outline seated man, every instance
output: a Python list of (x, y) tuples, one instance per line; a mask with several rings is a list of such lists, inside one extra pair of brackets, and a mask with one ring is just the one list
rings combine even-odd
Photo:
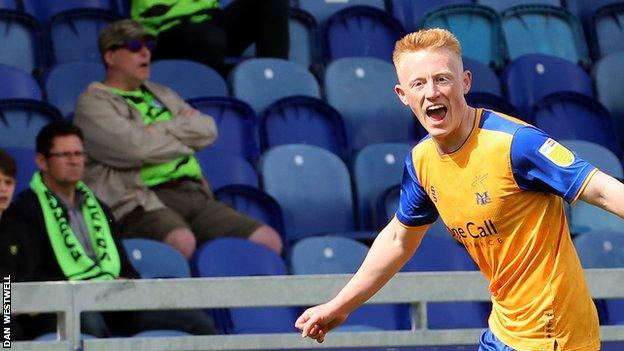
[(2, 213), (7, 209), (11, 202), (16, 185), (17, 166), (15, 160), (4, 150), (0, 149), (0, 218), (2, 217)]
[(99, 47), (106, 69), (106, 78), (103, 83), (93, 82), (80, 97), (76, 109), (74, 121), (85, 132), (85, 146), (89, 159), (87, 164), (86, 181), (98, 196), (110, 205), (120, 224), (122, 234), (127, 237), (145, 237), (167, 242), (189, 259), (197, 246), (211, 239), (222, 236), (244, 237), (268, 247), (279, 254), (282, 248), (281, 238), (274, 229), (242, 214), (215, 200), (203, 176), (194, 152), (212, 143), (217, 137), (216, 125), (212, 118), (193, 109), (169, 88), (147, 81), (150, 71), (150, 59), (154, 41), (137, 21), (121, 20), (111, 24), (100, 33)]
[[(4, 276), (10, 275), (13, 282), (69, 280), (109, 280), (125, 278), (138, 278), (138, 274), (130, 264), (119, 238), (110, 211), (81, 180), (84, 172), (84, 155), (82, 133), (76, 126), (62, 122), (55, 122), (43, 128), (37, 137), (36, 148), (36, 163), (40, 171), (34, 174), (29, 189), (23, 191), (5, 213), (0, 224), (0, 272)], [(201, 311), (181, 311), (159, 311), (107, 313), (85, 313), (81, 316), (83, 332), (104, 338), (113, 333), (119, 335), (129, 335), (147, 329), (176, 329), (195, 334), (214, 334), (213, 320)], [(54, 318), (49, 315), (21, 315), (18, 319), (24, 330), (24, 338), (29, 339), (56, 329)]]

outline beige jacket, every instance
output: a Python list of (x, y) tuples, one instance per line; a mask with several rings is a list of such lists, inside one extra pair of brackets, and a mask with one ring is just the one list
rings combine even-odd
[(146, 81), (143, 85), (175, 116), (171, 121), (154, 123), (148, 127), (144, 125), (143, 118), (137, 110), (129, 106), (124, 99), (114, 93), (102, 83), (94, 82), (79, 97), (74, 118), (74, 124), (80, 127), (84, 134), (84, 146), (88, 156), (85, 177), (85, 181), (98, 197), (110, 206), (116, 218), (120, 218), (138, 206), (142, 206), (147, 211), (165, 207), (153, 191), (143, 184), (140, 174), (142, 165), (166, 162), (185, 155), (189, 155), (215, 141), (217, 137), (217, 127), (212, 117), (201, 114), (189, 116), (179, 116), (180, 110), (191, 107), (173, 91), (167, 87)]

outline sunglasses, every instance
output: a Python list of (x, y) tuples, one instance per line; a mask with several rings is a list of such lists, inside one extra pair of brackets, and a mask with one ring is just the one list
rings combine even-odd
[(134, 53), (139, 52), (144, 46), (151, 52), (153, 51), (156, 45), (156, 39), (152, 37), (144, 37), (146, 38), (134, 39), (130, 40), (125, 43), (126, 44), (115, 46), (111, 49), (125, 48)]

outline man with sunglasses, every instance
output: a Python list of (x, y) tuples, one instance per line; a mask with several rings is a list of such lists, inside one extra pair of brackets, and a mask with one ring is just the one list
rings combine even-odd
[(85, 147), (88, 157), (86, 181), (103, 200), (110, 205), (120, 224), (123, 235), (129, 237), (145, 237), (166, 242), (180, 251), (185, 257), (190, 258), (196, 247), (213, 238), (224, 236), (238, 236), (265, 245), (277, 253), (281, 253), (282, 245), (280, 236), (274, 229), (215, 200), (203, 176), (194, 152), (211, 144), (218, 137), (214, 119), (192, 108), (169, 88), (148, 81), (153, 40), (138, 22), (131, 20), (121, 20), (111, 24), (102, 31), (99, 40), (100, 51), (106, 68), (106, 80), (92, 83), (79, 99), (75, 114), (74, 123), (83, 129), (85, 136)]

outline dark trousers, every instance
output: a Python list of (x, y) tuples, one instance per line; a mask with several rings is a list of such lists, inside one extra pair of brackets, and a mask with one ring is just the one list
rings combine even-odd
[(256, 53), (258, 57), (272, 57), (288, 59), (289, 46), (288, 19), (288, 0), (234, 0), (225, 9), (214, 12), (213, 19), (198, 23), (187, 20), (159, 34), (158, 43), (153, 55), (155, 59), (188, 59), (206, 64), (224, 73), (227, 69), (224, 63), (225, 56), (238, 56), (252, 43), (256, 43)]

